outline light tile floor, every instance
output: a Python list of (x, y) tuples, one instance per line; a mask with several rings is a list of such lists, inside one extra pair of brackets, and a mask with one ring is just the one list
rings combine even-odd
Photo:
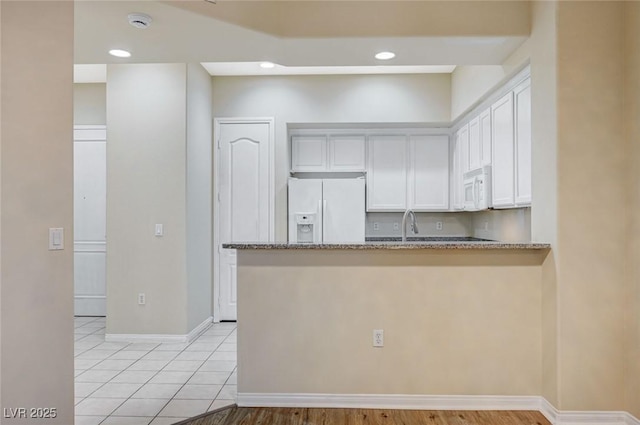
[(125, 343), (105, 342), (105, 317), (75, 317), (75, 425), (168, 425), (234, 403), (237, 391), (236, 348), (236, 323), (213, 324), (191, 344), (159, 343)]

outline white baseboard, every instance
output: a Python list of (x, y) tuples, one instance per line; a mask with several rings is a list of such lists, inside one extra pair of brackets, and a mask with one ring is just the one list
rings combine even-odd
[(371, 394), (319, 394), (297, 393), (242, 393), (237, 394), (237, 405), (241, 407), (272, 407), (347, 408), (400, 409), (433, 410), (535, 410), (539, 411), (554, 425), (580, 425), (584, 424), (611, 425), (640, 425), (640, 420), (626, 412), (608, 411), (559, 411), (543, 397), (537, 396), (455, 396), (421, 395)]
[(187, 334), (179, 335), (181, 334), (105, 334), (105, 342), (119, 342), (142, 343), (190, 343), (203, 333), (208, 328), (212, 322), (212, 317), (209, 317)]
[(213, 318), (211, 315), (187, 334), (187, 338), (186, 342), (189, 343), (196, 339), (198, 337), (205, 331), (206, 331), (213, 321)]
[(639, 419), (632, 415), (627, 412), (624, 412), (626, 416), (626, 420), (625, 424), (628, 425), (640, 425), (640, 419)]
[(443, 410), (538, 410), (540, 405), (540, 398), (536, 396), (462, 396), (371, 394), (312, 394), (238, 393), (237, 404), (242, 407), (311, 407), (336, 408), (369, 408), (392, 409)]
[(540, 412), (554, 425), (577, 425), (586, 424), (609, 425), (640, 425), (640, 421), (632, 415), (627, 412), (621, 411), (559, 411), (550, 403), (544, 398), (540, 396), (541, 402)]

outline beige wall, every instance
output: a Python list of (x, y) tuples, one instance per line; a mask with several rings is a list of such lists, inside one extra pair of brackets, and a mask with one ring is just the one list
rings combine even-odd
[(640, 80), (638, 76), (640, 72), (640, 3), (634, 2), (627, 2), (624, 7), (625, 23), (625, 53), (626, 57), (625, 80), (625, 121), (626, 137), (630, 153), (628, 165), (629, 215), (629, 239), (627, 259), (628, 269), (628, 314), (627, 318), (628, 328), (629, 351), (627, 361), (626, 409), (634, 415), (640, 418), (640, 349), (640, 264), (637, 260), (640, 256), (640, 219), (637, 212), (640, 208)]
[[(637, 7), (615, 2), (540, 2), (533, 4), (532, 37), (504, 63), (516, 68), (530, 59), (533, 91), (533, 184), (534, 202), (531, 212), (532, 239), (551, 243), (554, 251), (540, 263), (538, 280), (540, 320), (536, 325), (541, 339), (539, 393), (561, 410), (628, 410), (637, 415), (640, 407), (637, 397), (640, 380), (638, 357), (640, 353), (640, 290), (636, 260), (638, 250), (637, 223), (629, 215), (639, 198), (635, 186), (638, 156), (634, 140), (639, 136), (637, 113), (639, 54), (636, 43), (640, 12)], [(344, 289), (331, 287), (331, 294), (339, 293), (348, 298), (352, 291), (367, 300), (371, 297), (388, 297), (404, 307), (408, 300), (395, 300), (382, 286), (373, 291), (357, 286), (382, 279), (397, 281), (398, 269), (388, 271), (395, 275), (384, 276), (384, 270), (369, 274), (366, 268), (358, 269), (361, 275), (341, 267), (329, 266), (319, 258), (308, 276), (297, 274), (297, 284), (309, 283), (293, 295), (290, 312), (297, 312), (295, 305), (308, 296), (323, 299), (317, 276), (328, 282), (340, 275), (349, 283)], [(300, 269), (279, 264), (269, 253), (266, 262), (278, 264), (266, 272), (283, 278), (276, 283), (284, 290)], [(323, 385), (335, 392), (358, 390), (357, 384), (340, 376)], [(268, 374), (256, 372), (256, 381), (241, 375), (239, 384), (248, 386), (248, 391), (263, 389)], [(258, 268), (243, 266), (239, 276), (248, 281), (252, 290)], [(352, 350), (367, 359), (368, 354), (339, 334), (342, 342), (350, 348), (341, 354), (348, 359)], [(294, 351), (303, 356), (307, 341), (293, 337)], [(623, 25), (626, 16), (627, 26), (628, 50), (623, 52)], [(303, 391), (310, 388), (292, 378), (286, 382)], [(585, 179), (585, 169), (597, 170), (598, 179)], [(321, 325), (312, 317), (303, 319), (312, 328)], [(350, 308), (338, 301), (338, 317)], [(443, 274), (437, 278), (455, 281), (460, 277)], [(455, 393), (455, 388), (445, 386), (434, 390)], [(343, 360), (328, 354), (335, 366)], [(475, 384), (454, 381), (472, 390)], [(628, 139), (624, 138), (626, 105)], [(240, 338), (241, 343), (252, 349), (251, 341)], [(355, 373), (360, 373), (368, 366), (365, 360)], [(385, 306), (369, 303), (385, 314)], [(377, 386), (359, 375), (374, 391)], [(242, 352), (239, 361), (249, 361)], [(629, 58), (626, 70), (624, 52)], [(250, 262), (258, 262), (257, 257), (250, 257)], [(371, 323), (366, 329), (368, 341)], [(324, 349), (320, 341), (315, 348)], [(414, 390), (410, 383), (405, 391)], [(330, 320), (329, 327), (338, 326)], [(622, 83), (627, 75), (627, 87)]]
[[(531, 36), (499, 66), (469, 66), (457, 67), (452, 76), (452, 119), (456, 118), (490, 91), (494, 87), (526, 64), (530, 63), (532, 87), (532, 182), (533, 202), (531, 210), (489, 211), (474, 215), (473, 226), (475, 236), (496, 239), (520, 240), (529, 238), (533, 241), (551, 243), (554, 249), (547, 257), (542, 268), (542, 312), (543, 364), (542, 395), (554, 405), (559, 406), (558, 389), (558, 338), (557, 273), (556, 256), (559, 249), (557, 234), (558, 165), (557, 160), (558, 139), (557, 134), (557, 47), (557, 1), (534, 1), (532, 5)], [(489, 231), (483, 231), (485, 221), (489, 226)], [(522, 222), (526, 223), (524, 228), (515, 225)]]
[[(542, 254), (537, 252), (345, 251), (289, 250), (285, 251), (239, 251), (238, 353), (239, 389), (244, 393), (415, 394), (454, 395), (539, 395), (541, 388), (540, 279)], [(372, 348), (373, 329), (384, 329), (385, 347)]]
[[(137, 64), (133, 65), (109, 65), (107, 87), (108, 137), (107, 173), (107, 334), (140, 334), (185, 335), (211, 316), (211, 198), (211, 79), (199, 64)], [(164, 224), (164, 237), (154, 237), (155, 224)], [(137, 305), (138, 293), (146, 294), (146, 305)]]
[[(557, 67), (558, 89), (558, 158), (558, 249), (557, 256), (559, 335), (559, 402), (562, 410), (622, 410), (625, 406), (625, 363), (627, 356), (625, 336), (625, 271), (627, 219), (626, 164), (626, 143), (623, 131), (623, 6), (621, 2), (559, 2), (558, 7), (558, 62)], [(598, 179), (584, 179), (586, 169), (597, 170)], [(601, 225), (606, 214), (607, 226)]]
[(73, 85), (74, 103), (74, 124), (79, 125), (106, 125), (106, 84), (102, 83), (83, 83)]
[[(107, 334), (183, 334), (187, 332), (186, 308), (187, 302), (186, 279), (186, 230), (185, 226), (186, 184), (186, 66), (182, 64), (146, 64), (142, 65), (108, 65), (107, 100), (109, 150), (107, 154), (107, 326)], [(154, 237), (154, 227), (156, 223), (164, 224), (164, 237)], [(146, 293), (146, 306), (137, 305), (137, 293)]]
[(212, 181), (212, 120), (211, 77), (200, 64), (187, 64), (187, 106), (186, 115), (187, 119), (186, 174), (186, 231), (187, 245), (186, 250), (188, 314), (188, 329), (191, 330), (211, 316), (212, 282), (212, 198), (213, 194)]
[(530, 60), (532, 88), (532, 181), (531, 236), (532, 241), (552, 243), (553, 249), (542, 265), (542, 319), (541, 326), (543, 354), (542, 359), (542, 395), (556, 407), (560, 407), (558, 380), (558, 311), (557, 294), (558, 288), (556, 258), (559, 248), (557, 236), (558, 169), (557, 154), (557, 76), (557, 2), (549, 1), (535, 1), (532, 8), (532, 28), (531, 37), (515, 52), (508, 58), (504, 66), (517, 67), (519, 63)]
[(213, 77), (213, 113), (215, 117), (275, 117), (276, 159), (276, 239), (285, 241), (287, 237), (286, 217), (287, 213), (286, 183), (289, 172), (289, 162), (286, 123), (368, 123), (373, 122), (418, 123), (429, 122), (446, 123), (450, 122), (450, 76), (446, 74), (424, 75), (360, 75), (326, 76), (238, 77)]
[[(73, 80), (73, 2), (5, 2), (0, 4), (1, 18), (0, 31), (2, 40), (0, 154), (0, 226), (2, 230), (0, 268), (0, 312), (2, 342), (0, 352), (0, 398), (2, 407), (54, 407), (58, 410), (56, 419), (3, 419), (2, 424), (72, 424), (74, 415), (73, 396), (73, 179), (72, 141), (73, 103), (71, 88)], [(49, 227), (63, 227), (65, 231), (65, 250), (48, 252), (48, 231)]]
[[(276, 2), (265, 4), (259, 6), (240, 3), (225, 3), (213, 10), (207, 8), (207, 13), (219, 19), (279, 36), (289, 38), (366, 37), (377, 37), (384, 36), (395, 37), (423, 35), (429, 37), (458, 36), (483, 36), (494, 37), (504, 35), (527, 35), (530, 27), (530, 10), (528, 1), (501, 2), (485, 1), (445, 1), (411, 2), (400, 7), (394, 7), (393, 3), (372, 1), (364, 7), (359, 4), (351, 2), (333, 2), (329, 3), (299, 2), (288, 4)], [(182, 3), (178, 6), (192, 10), (205, 9), (196, 5)], [(380, 17), (385, 17), (383, 26)]]
[(501, 65), (464, 65), (457, 66), (451, 76), (451, 118), (454, 120), (459, 117), (476, 103), (480, 99), (486, 94), (490, 92), (492, 88), (496, 88), (506, 75), (505, 68)]
[[(471, 110), (478, 102), (483, 100), (486, 96), (506, 82), (525, 65), (532, 54), (532, 49), (540, 45), (540, 38), (545, 36), (540, 33), (541, 25), (552, 34), (554, 30), (544, 23), (539, 16), (534, 18), (530, 37), (500, 65), (465, 65), (457, 66), (451, 75), (451, 119), (456, 120)], [(532, 6), (532, 14), (541, 9), (540, 5), (534, 2)]]

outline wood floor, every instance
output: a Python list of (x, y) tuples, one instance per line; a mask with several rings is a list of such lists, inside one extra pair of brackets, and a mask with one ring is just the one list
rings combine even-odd
[(182, 425), (342, 425), (410, 425), (414, 424), (443, 425), (552, 425), (539, 411), (442, 411), (347, 409), (276, 408), (240, 408), (234, 405), (203, 416), (178, 423)]

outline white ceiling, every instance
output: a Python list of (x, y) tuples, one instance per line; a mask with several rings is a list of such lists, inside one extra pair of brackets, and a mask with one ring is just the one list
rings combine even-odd
[[(460, 19), (459, 31), (442, 24), (435, 35), (427, 35), (428, 31), (417, 24), (407, 30), (402, 22), (382, 19), (377, 22), (381, 36), (375, 36), (375, 25), (359, 21), (362, 27), (348, 30), (354, 34), (366, 32), (367, 36), (317, 37), (304, 37), (304, 28), (299, 22), (292, 32), (293, 36), (274, 35), (265, 31), (265, 24), (259, 18), (264, 6), (293, 4), (298, 2), (245, 1), (235, 2), (222, 0), (217, 4), (184, 0), (180, 3), (147, 1), (75, 1), (75, 64), (199, 62), (204, 64), (212, 75), (271, 75), (337, 73), (400, 73), (451, 72), (453, 66), (471, 64), (484, 65), (499, 64), (527, 38), (523, 26), (500, 28), (492, 15), (492, 28), (481, 36), (468, 36), (469, 27), (464, 25), (465, 19)], [(128, 24), (127, 15), (135, 12), (150, 14), (154, 20), (148, 29), (136, 29)], [(233, 3), (235, 8), (232, 23), (212, 16), (213, 12), (227, 9), (210, 9)], [(372, 55), (383, 50), (396, 52), (396, 58), (386, 62), (377, 61)], [(411, 12), (402, 8), (414, 2), (383, 2), (377, 2), (405, 14)], [(108, 50), (118, 48), (131, 51), (133, 57), (125, 59), (109, 56)], [(269, 61), (279, 64), (275, 69), (255, 71), (256, 62)], [(340, 1), (304, 2), (328, 10)], [(370, 2), (347, 2), (352, 7), (370, 7)], [(77, 77), (83, 79), (83, 71), (90, 68), (76, 67)], [(267, 28), (285, 28), (281, 21)], [(519, 9), (511, 12), (518, 19), (522, 13)], [(262, 23), (253, 25), (262, 31), (251, 29), (252, 20)], [(406, 36), (389, 36), (395, 31)], [(485, 2), (491, 5), (511, 2)], [(434, 65), (447, 68), (425, 68)], [(307, 15), (298, 15), (301, 21)], [(290, 16), (289, 23), (297, 16)], [(485, 4), (479, 1), (470, 3)]]

